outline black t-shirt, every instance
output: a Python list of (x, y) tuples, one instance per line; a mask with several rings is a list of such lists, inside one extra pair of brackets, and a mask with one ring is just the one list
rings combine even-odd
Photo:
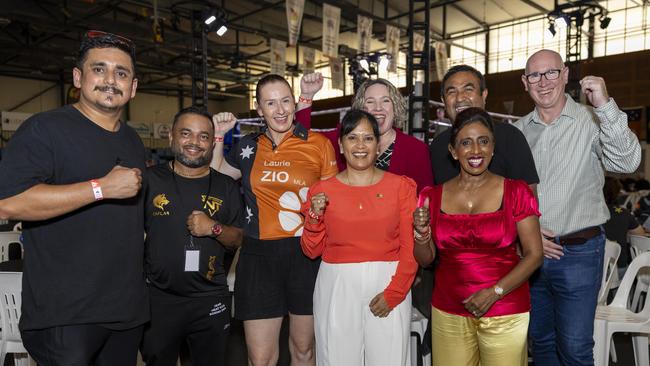
[[(100, 324), (112, 329), (126, 329), (146, 322), (149, 318), (149, 307), (143, 272), (143, 203), (142, 192), (133, 198), (121, 200), (108, 199), (92, 203), (69, 213), (52, 219), (32, 222), (23, 221), (25, 258), (23, 283), (21, 328), (26, 330), (78, 324)], [(88, 119), (72, 106), (66, 106), (58, 109), (34, 115), (22, 124), (9, 143), (0, 165), (0, 199), (16, 195), (38, 184), (65, 185), (103, 177), (120, 161), (122, 166), (144, 170), (144, 146), (135, 131), (123, 122), (117, 132), (106, 131)]]
[(615, 241), (621, 245), (621, 252), (617, 264), (618, 267), (627, 267), (631, 261), (630, 246), (627, 240), (627, 232), (640, 226), (636, 219), (627, 209), (617, 206), (607, 205), (610, 213), (610, 219), (603, 225), (607, 239)]
[(164, 163), (148, 169), (148, 178), (145, 203), (146, 214), (145, 225), (147, 234), (145, 256), (145, 266), (148, 280), (159, 289), (183, 296), (196, 296), (225, 295), (229, 294), (223, 262), (225, 249), (214, 237), (192, 237), (192, 243), (200, 248), (198, 272), (185, 272), (185, 248), (190, 245), (190, 236), (186, 223), (188, 217), (193, 210), (203, 211), (213, 219), (224, 225), (241, 227), (242, 216), (242, 198), (237, 183), (231, 178), (212, 169), (210, 175), (199, 178), (186, 178), (173, 174), (168, 164)]
[[(494, 173), (510, 179), (518, 179), (523, 180), (529, 184), (539, 184), (539, 179), (532, 154), (529, 145), (520, 130), (508, 123), (497, 122), (493, 124), (496, 143), (494, 155), (489, 167), (490, 171)], [(432, 168), (434, 175), (435, 184), (441, 184), (458, 175), (460, 171), (458, 164), (450, 155), (448, 148), (451, 136), (451, 128), (444, 131), (432, 141), (429, 148)]]

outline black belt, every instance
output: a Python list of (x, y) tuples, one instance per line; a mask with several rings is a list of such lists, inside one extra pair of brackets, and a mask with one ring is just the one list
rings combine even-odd
[(601, 234), (601, 230), (600, 226), (592, 226), (584, 229), (567, 235), (553, 238), (561, 245), (579, 245), (583, 244), (590, 239), (597, 236)]

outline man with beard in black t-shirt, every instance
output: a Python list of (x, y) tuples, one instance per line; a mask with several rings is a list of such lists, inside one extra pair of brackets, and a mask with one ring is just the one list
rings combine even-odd
[(144, 323), (150, 318), (143, 269), (143, 201), (140, 192), (144, 162), (144, 147), (136, 132), (120, 119), (126, 104), (135, 97), (137, 82), (135, 75), (135, 47), (131, 41), (120, 36), (99, 31), (88, 31), (82, 40), (76, 66), (73, 70), (73, 84), (80, 89), (79, 103), (34, 115), (22, 124), (7, 146), (0, 164), (0, 219), (23, 220), (25, 258), (22, 287), (22, 314), (20, 325), (23, 344), (39, 365), (93, 365), (98, 366), (135, 365)]
[[(145, 193), (145, 227), (147, 235), (145, 246), (145, 268), (149, 284), (151, 304), (151, 323), (145, 329), (142, 354), (147, 366), (176, 365), (182, 343), (187, 343), (193, 366), (211, 366), (224, 364), (229, 331), (231, 302), (223, 261), (226, 248), (233, 249), (241, 245), (242, 238), (241, 221), (242, 204), (238, 186), (233, 179), (210, 168), (215, 137), (213, 120), (205, 110), (191, 106), (178, 112), (174, 119), (170, 140), (174, 160), (148, 169)], [(235, 117), (229, 113), (220, 113), (214, 117), (215, 121), (234, 121)]]

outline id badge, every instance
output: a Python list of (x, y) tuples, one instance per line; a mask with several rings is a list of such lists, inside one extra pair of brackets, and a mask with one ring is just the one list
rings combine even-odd
[(199, 264), (200, 250), (190, 249), (186, 249), (185, 252), (185, 271), (188, 272), (195, 272), (199, 271)]

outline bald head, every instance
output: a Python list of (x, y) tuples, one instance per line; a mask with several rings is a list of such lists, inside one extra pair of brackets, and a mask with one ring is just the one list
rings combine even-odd
[(542, 60), (545, 64), (554, 64), (556, 68), (561, 69), (564, 65), (562, 58), (560, 54), (554, 51), (546, 49), (543, 49), (536, 52), (529, 57), (526, 63), (526, 67), (525, 71), (527, 75), (530, 71), (530, 65), (535, 63)]
[(540, 114), (545, 122), (549, 123), (559, 115), (566, 102), (566, 97), (564, 93), (565, 86), (568, 82), (569, 70), (564, 65), (561, 57), (557, 52), (549, 50), (541, 50), (536, 52), (528, 58), (525, 73), (521, 77), (524, 88), (529, 94), (534, 102), (537, 110)]

